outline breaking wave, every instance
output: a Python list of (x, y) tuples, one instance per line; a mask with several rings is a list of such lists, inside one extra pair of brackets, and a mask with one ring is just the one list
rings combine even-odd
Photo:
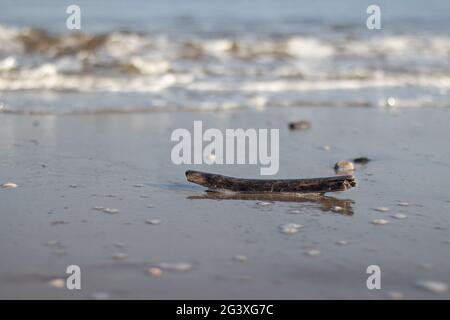
[(214, 110), (238, 108), (258, 108), (282, 106), (347, 106), (450, 107), (450, 38), (445, 36), (395, 35), (371, 36), (351, 36), (342, 33), (331, 36), (270, 35), (240, 34), (224, 36), (178, 36), (154, 33), (144, 33), (119, 31), (102, 34), (71, 33), (67, 34), (51, 34), (43, 30), (0, 26), (0, 108), (3, 112), (38, 113), (114, 112), (188, 110)]

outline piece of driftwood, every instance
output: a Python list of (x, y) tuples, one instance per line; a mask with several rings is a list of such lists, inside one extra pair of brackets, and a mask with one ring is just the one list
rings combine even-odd
[(188, 170), (186, 176), (188, 181), (207, 187), (210, 191), (228, 191), (246, 193), (321, 193), (340, 191), (345, 191), (356, 185), (354, 175), (346, 175), (322, 178), (298, 179), (285, 179), (281, 180), (273, 179), (246, 179), (230, 177), (217, 174)]
[(190, 196), (186, 199), (195, 200), (239, 200), (280, 202), (288, 202), (294, 204), (310, 206), (320, 209), (321, 211), (346, 215), (353, 215), (353, 201), (348, 199), (340, 199), (328, 196), (317, 194), (300, 194), (302, 195), (285, 193), (257, 193), (253, 194), (247, 193), (235, 193), (213, 192), (208, 192), (201, 195)]

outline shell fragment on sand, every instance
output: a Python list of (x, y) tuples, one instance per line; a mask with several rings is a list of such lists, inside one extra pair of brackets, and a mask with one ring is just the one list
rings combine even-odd
[(406, 219), (407, 217), (407, 215), (401, 213), (398, 213), (391, 216), (394, 218), (397, 219)]
[(62, 225), (67, 224), (70, 222), (63, 220), (54, 220), (53, 222), (52, 220), (50, 224), (54, 226), (55, 225)]
[(379, 207), (372, 209), (379, 212), (386, 212), (390, 211), (390, 208), (386, 207)]
[(385, 225), (391, 222), (387, 221), (389, 220), (381, 219), (374, 219), (372, 222), (372, 224), (379, 225)]
[(216, 155), (212, 153), (208, 154), (208, 157), (207, 157), (209, 161), (214, 162), (216, 159)]
[(157, 278), (162, 276), (162, 270), (160, 268), (156, 267), (152, 267), (148, 269), (147, 270), (147, 274), (150, 276)]
[(448, 291), (448, 285), (445, 283), (437, 281), (431, 280), (419, 280), (421, 281), (417, 281), (416, 286), (419, 288), (433, 293), (440, 294), (444, 293)]
[(146, 224), (155, 225), (156, 225), (161, 223), (161, 220), (159, 219), (147, 219), (146, 222)]
[(109, 214), (119, 213), (119, 210), (114, 208), (105, 208), (101, 211)]
[(308, 250), (306, 253), (306, 255), (313, 257), (318, 256), (320, 255), (320, 251), (316, 249), (310, 249), (312, 250)]
[(394, 291), (390, 292), (387, 293), (387, 298), (391, 300), (402, 300), (404, 297), (403, 293)]
[(46, 246), (51, 247), (64, 248), (64, 246), (60, 241), (56, 240), (50, 240), (45, 243)]
[(115, 260), (124, 260), (128, 258), (128, 255), (125, 253), (119, 252), (117, 252), (112, 254), (111, 258)]
[(92, 299), (95, 300), (107, 300), (111, 298), (111, 295), (109, 293), (103, 292), (94, 292), (91, 296)]
[(114, 214), (119, 213), (119, 210), (115, 208), (98, 207), (94, 207), (93, 210), (94, 210), (110, 214)]
[(334, 169), (337, 171), (350, 171), (354, 170), (354, 164), (352, 162), (346, 161), (340, 161), (335, 164)]
[(261, 202), (257, 202), (256, 205), (261, 206), (269, 206), (273, 205), (273, 202), (259, 201)]
[(57, 279), (53, 279), (47, 282), (47, 285), (54, 288), (60, 289), (65, 288), (66, 284), (65, 280), (61, 278), (55, 278)]
[(300, 228), (304, 227), (303, 226), (299, 224), (293, 223), (288, 223), (283, 225), (282, 226), (281, 224), (280, 229), (282, 233), (290, 235), (298, 233)]
[(6, 189), (14, 189), (18, 187), (18, 185), (14, 183), (11, 182), (7, 182), (3, 184), (2, 183), (1, 188)]
[(122, 242), (116, 242), (118, 243), (114, 243), (114, 247), (119, 248), (123, 248), (127, 246), (126, 243)]
[(171, 271), (184, 272), (189, 271), (192, 269), (192, 265), (189, 263), (184, 262), (180, 262), (178, 263), (163, 263), (159, 264), (159, 266), (162, 270), (163, 269)]
[(233, 260), (240, 262), (244, 262), (247, 261), (247, 256), (239, 254), (237, 256), (236, 254), (233, 258)]

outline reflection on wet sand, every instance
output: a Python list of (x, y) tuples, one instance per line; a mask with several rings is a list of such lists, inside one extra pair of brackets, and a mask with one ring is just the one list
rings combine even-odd
[(186, 199), (197, 200), (242, 200), (265, 201), (290, 202), (295, 203), (310, 203), (315, 205), (319, 209), (325, 212), (330, 212), (348, 215), (353, 215), (353, 200), (345, 199), (340, 199), (329, 196), (326, 196), (318, 194), (307, 194), (297, 195), (278, 193), (280, 194), (265, 194), (233, 193), (211, 192), (209, 191), (202, 195), (190, 196)]

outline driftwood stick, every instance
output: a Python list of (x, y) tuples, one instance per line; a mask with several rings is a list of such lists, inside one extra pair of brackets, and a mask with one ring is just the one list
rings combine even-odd
[(187, 180), (194, 183), (204, 186), (213, 191), (228, 191), (250, 193), (322, 193), (340, 191), (345, 191), (356, 185), (354, 175), (346, 175), (322, 178), (300, 179), (286, 179), (282, 180), (272, 179), (246, 179), (229, 177), (217, 174), (188, 170), (186, 173)]

